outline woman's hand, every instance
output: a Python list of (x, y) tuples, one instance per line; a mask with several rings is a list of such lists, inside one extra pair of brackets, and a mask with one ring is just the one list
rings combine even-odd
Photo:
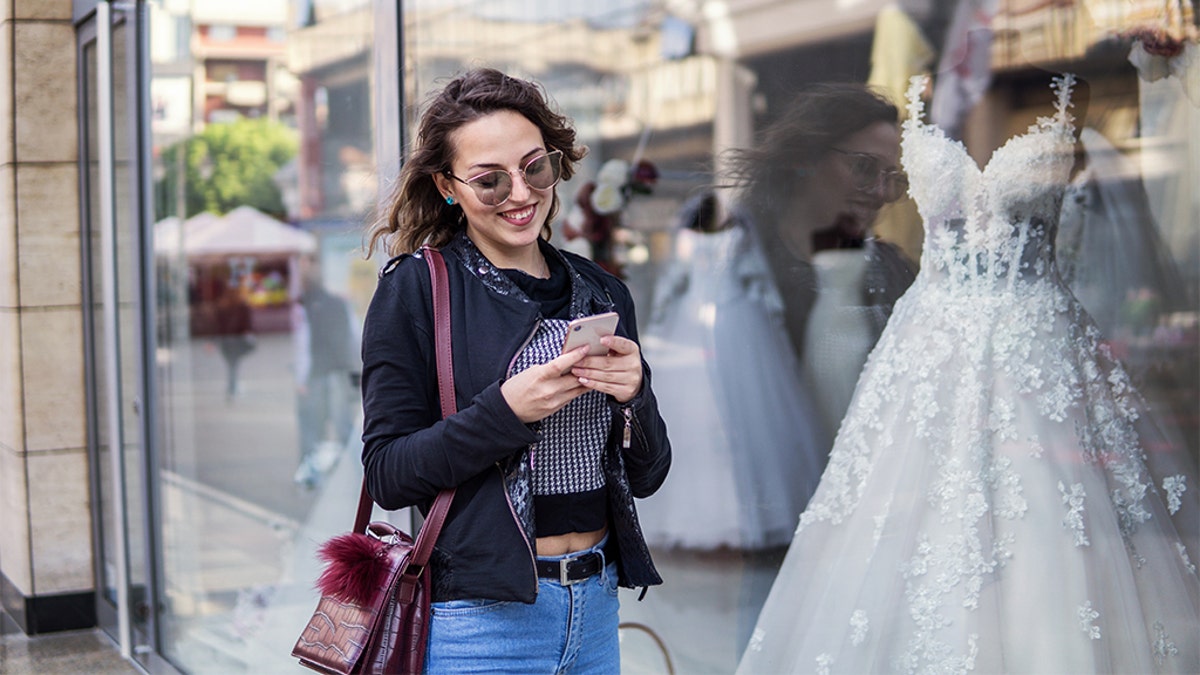
[(588, 390), (573, 373), (571, 369), (585, 357), (588, 348), (584, 346), (563, 354), (549, 362), (526, 369), (505, 381), (501, 386), (501, 393), (508, 405), (524, 424), (541, 420), (559, 410), (572, 400)]
[(643, 372), (639, 345), (632, 340), (614, 335), (602, 338), (601, 343), (609, 348), (608, 355), (587, 357), (577, 362), (571, 372), (582, 386), (613, 396), (620, 403), (626, 403), (639, 393), (642, 385)]

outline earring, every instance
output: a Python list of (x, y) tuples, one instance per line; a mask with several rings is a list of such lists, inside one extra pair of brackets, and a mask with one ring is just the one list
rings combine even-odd
[(447, 196), (445, 197), (445, 201), (447, 205), (451, 205), (451, 206), (455, 204), (455, 200), (453, 196)]

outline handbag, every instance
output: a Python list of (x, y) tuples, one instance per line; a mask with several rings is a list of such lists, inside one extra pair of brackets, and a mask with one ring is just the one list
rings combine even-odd
[[(325, 542), (318, 550), (319, 557), (327, 563), (316, 584), (322, 598), (291, 652), (305, 666), (320, 672), (338, 675), (388, 673), (421, 674), (427, 642), (430, 598), (430, 576), (425, 569), (453, 498), (454, 488), (440, 491), (415, 541), (411, 536), (386, 522), (368, 522), (373, 505), (364, 480), (353, 530)], [(431, 277), (440, 404), (443, 418), (456, 412), (451, 359), (449, 296), (445, 264), (438, 250), (423, 246)]]

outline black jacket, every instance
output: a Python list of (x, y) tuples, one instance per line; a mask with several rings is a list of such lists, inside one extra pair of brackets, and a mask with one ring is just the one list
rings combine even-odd
[[(418, 254), (397, 257), (386, 265), (365, 318), (363, 337), (363, 463), (369, 492), (381, 507), (392, 510), (416, 504), (424, 513), (442, 488), (458, 488), (431, 562), (434, 600), (477, 598), (534, 602), (538, 590), (534, 558), (533, 502), (529, 447), (538, 440), (537, 426), (518, 421), (499, 390), (515, 357), (535, 332), (541, 319), (537, 306), (485, 258), (464, 234), (442, 249), (448, 271), (457, 413), (442, 421), (438, 401), (430, 282), (427, 264)], [(615, 539), (621, 586), (632, 587), (661, 584), (638, 524), (633, 498), (650, 496), (662, 484), (670, 464), (670, 445), (650, 385), (650, 372), (644, 361), (643, 391), (623, 407), (610, 398), (615, 411), (604, 458), (609, 500), (610, 541)], [(633, 301), (625, 285), (590, 261), (542, 243), (543, 253), (562, 259), (572, 277), (572, 317), (614, 310), (621, 314), (617, 334), (637, 340)], [(622, 448), (627, 413), (632, 432), (631, 447)]]

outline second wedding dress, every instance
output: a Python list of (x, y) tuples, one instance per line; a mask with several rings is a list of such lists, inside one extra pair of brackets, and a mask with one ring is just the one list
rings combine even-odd
[(639, 516), (647, 543), (661, 548), (754, 550), (786, 546), (822, 472), (830, 436), (819, 424), (816, 408), (785, 335), (781, 316), (782, 306), (760, 253), (738, 225), (716, 232), (679, 228), (675, 260), (657, 285), (652, 319), (643, 333), (644, 356), (651, 367), (661, 415), (668, 426), (674, 451), (671, 474), (658, 492), (639, 503)]
[(966, 673), (1200, 672), (1200, 586), (1194, 560), (1171, 521), (1195, 505), (1193, 486), (1180, 476), (1151, 477), (1143, 459), (1160, 439), (1153, 417), (1089, 317), (1057, 275), (1053, 245), (1060, 207), (1073, 162), (1072, 76), (1055, 81), (1056, 111), (1009, 141), (980, 170), (962, 144), (922, 121), (924, 78), (913, 79), (902, 137), (902, 159), (926, 232), (919, 277), (901, 301), (868, 360), (819, 486), (804, 515), (739, 666), (741, 673)]

